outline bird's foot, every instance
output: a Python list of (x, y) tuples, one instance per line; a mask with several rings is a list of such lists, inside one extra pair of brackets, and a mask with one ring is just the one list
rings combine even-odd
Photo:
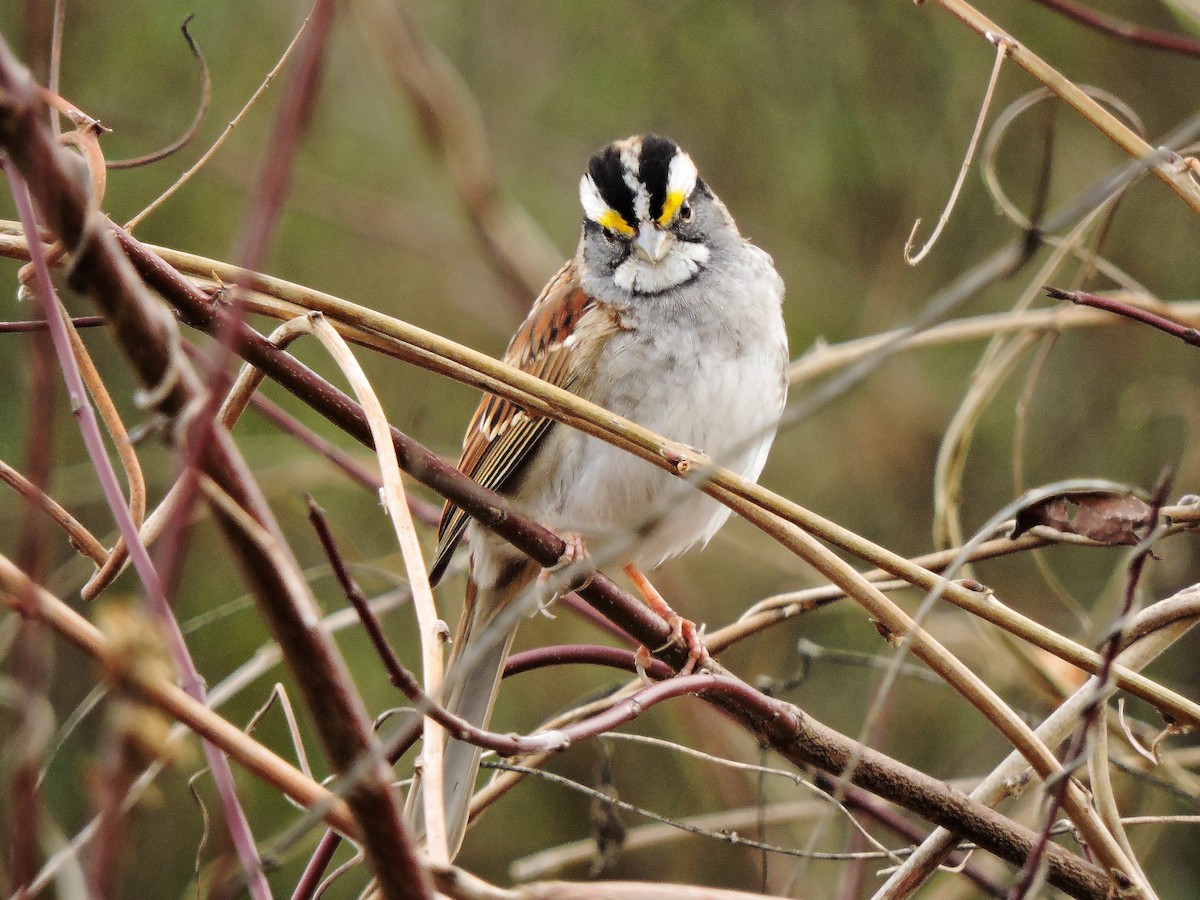
[[(623, 569), (649, 607), (667, 622), (671, 629), (671, 639), (658, 650), (677, 644), (686, 648), (688, 655), (686, 664), (679, 671), (679, 675), (688, 675), (698, 667), (704, 668), (711, 659), (703, 639), (703, 626), (698, 627), (695, 623), (677, 614), (669, 605), (641, 570), (636, 565), (630, 564)], [(635, 662), (640, 677), (647, 681), (645, 670), (649, 660), (650, 652), (645, 646), (639, 648)]]
[[(578, 564), (587, 562), (591, 559), (580, 533), (568, 532), (559, 535), (565, 543), (565, 549), (554, 565), (542, 569), (537, 578), (538, 587), (544, 589), (553, 576), (574, 566), (578, 566), (583, 570), (570, 582), (569, 589), (577, 590), (586, 586), (591, 581), (594, 571), (589, 565), (586, 569)], [(539, 611), (549, 617), (548, 607), (552, 604), (559, 594), (567, 591), (568, 587), (562, 587), (539, 605)]]

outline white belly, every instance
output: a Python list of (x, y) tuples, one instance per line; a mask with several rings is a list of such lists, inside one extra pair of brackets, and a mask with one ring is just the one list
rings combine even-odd
[[(709, 312), (698, 317), (661, 314), (614, 338), (601, 359), (592, 389), (579, 392), (594, 402), (657, 433), (707, 453), (714, 462), (753, 480), (763, 468), (785, 400), (784, 367), (788, 358), (776, 295), (743, 305), (736, 320)], [(579, 531), (598, 562), (634, 562), (647, 569), (710, 539), (730, 515), (728, 509), (700, 492), (694, 485), (620, 449), (562, 425), (556, 425), (528, 471), (521, 493), (532, 516), (560, 531)]]

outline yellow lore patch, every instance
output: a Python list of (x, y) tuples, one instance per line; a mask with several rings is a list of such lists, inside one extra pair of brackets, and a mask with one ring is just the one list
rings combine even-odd
[(611, 208), (607, 208), (594, 220), (607, 230), (631, 237), (636, 234), (635, 230), (621, 215)]
[(668, 225), (674, 217), (685, 200), (685, 194), (680, 191), (669, 191), (664, 201), (662, 212), (657, 222), (664, 227)]

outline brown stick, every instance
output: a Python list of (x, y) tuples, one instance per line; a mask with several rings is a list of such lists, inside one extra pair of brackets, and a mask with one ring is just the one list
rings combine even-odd
[[(754, 709), (727, 699), (723, 706), (738, 721), (793, 762), (840, 774), (858, 751), (863, 754), (852, 782), (940, 824), (949, 818), (956, 833), (965, 834), (999, 856), (1019, 865), (1032, 845), (1033, 834), (939, 782), (871, 750), (856, 751), (856, 742), (816, 722), (790, 704)], [(559, 537), (511, 509), (505, 499), (477, 485), (415, 441), (393, 428), (392, 436), (402, 467), (424, 484), (453, 501), (544, 566), (554, 566), (566, 548)], [(233, 331), (235, 351), (360, 442), (369, 443), (369, 426), (358, 404), (242, 322)], [(186, 323), (209, 333), (217, 333), (227, 312), (146, 247), (118, 229), (116, 237), (148, 283), (174, 305)], [(581, 593), (594, 608), (616, 622), (647, 647), (663, 646), (670, 637), (666, 623), (600, 573)], [(1063, 850), (1050, 860), (1052, 883), (1079, 897), (1103, 897), (1108, 883), (1105, 873)], [(802, 725), (796, 732), (780, 731), (776, 720), (785, 709), (787, 721)], [(668, 649), (661, 656), (678, 668), (685, 660)], [(776, 705), (747, 686), (743, 700), (755, 697)]]
[[(108, 320), (115, 339), (160, 412), (172, 418), (180, 416), (199, 395), (199, 383), (178, 348), (174, 321), (146, 290), (114, 242), (112, 232), (90, 216), (83, 193), (67, 167), (70, 160), (56, 149), (37, 118), (41, 108), (31, 79), (0, 38), (0, 143), (24, 176), (50, 228), (71, 251), (76, 263), (71, 280), (91, 296)], [(217, 427), (200, 454), (200, 466), (218, 490), (210, 496), (217, 519), (303, 691), (330, 761), (338, 772), (354, 771), (364, 759), (378, 755), (367, 714), (343, 659), (318, 626), (319, 615), (269, 508), (227, 432)], [(378, 759), (349, 789), (346, 799), (360, 824), (366, 851), (386, 897), (429, 897), (428, 877), (417, 861), (403, 825), (387, 767)]]

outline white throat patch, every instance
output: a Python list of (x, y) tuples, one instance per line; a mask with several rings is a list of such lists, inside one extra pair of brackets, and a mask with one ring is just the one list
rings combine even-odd
[(656, 263), (631, 255), (614, 270), (614, 281), (618, 286), (632, 293), (652, 294), (661, 292), (677, 286), (691, 279), (710, 259), (710, 249), (702, 244), (677, 240), (668, 253), (660, 262)]

